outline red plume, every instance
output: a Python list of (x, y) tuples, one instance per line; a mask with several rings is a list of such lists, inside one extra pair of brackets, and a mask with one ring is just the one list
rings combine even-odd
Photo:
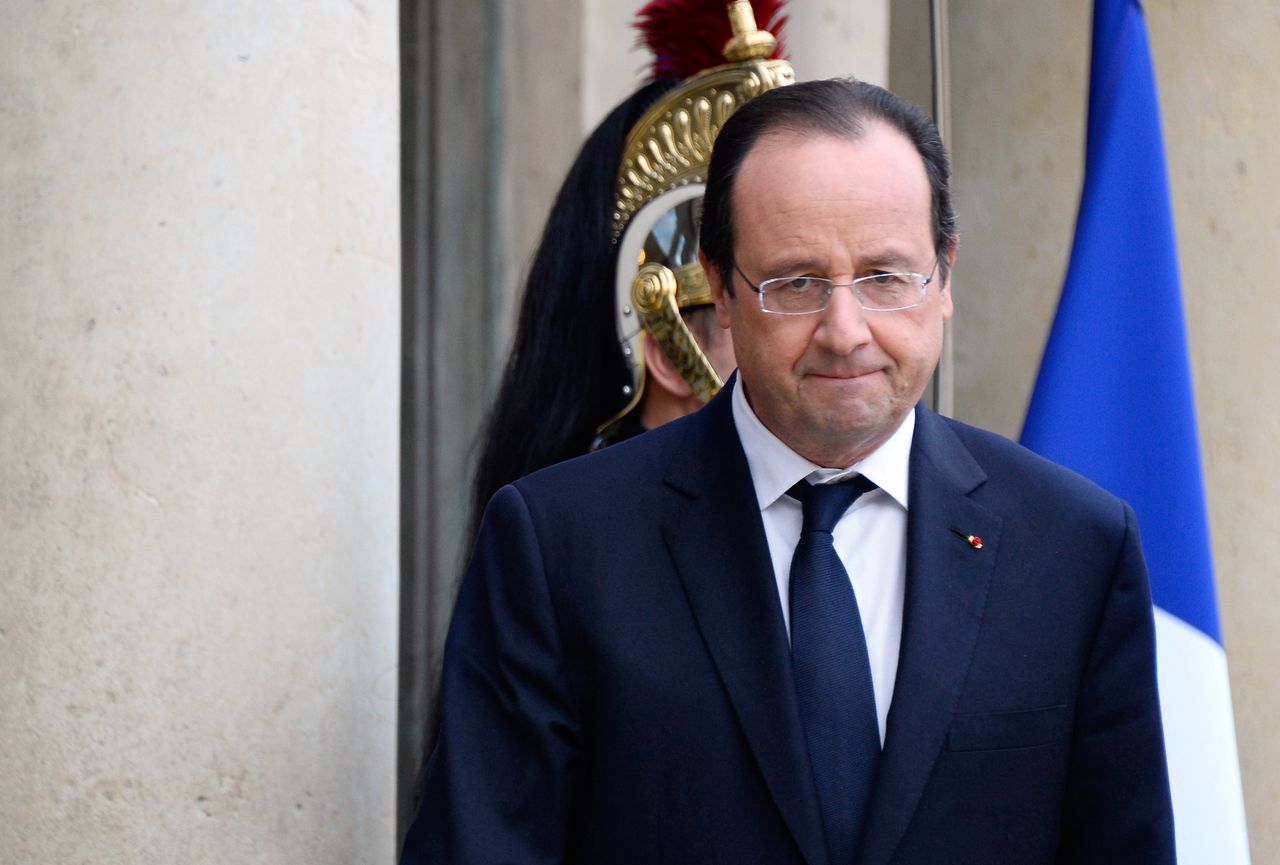
[[(724, 46), (733, 35), (725, 0), (652, 0), (638, 12), (633, 26), (639, 31), (638, 43), (647, 46), (654, 55), (651, 78), (669, 77), (687, 78), (706, 69), (726, 63), (723, 53)], [(773, 34), (778, 41), (770, 59), (784, 58), (782, 31), (788, 18), (780, 13), (784, 0), (750, 0), (758, 27)]]

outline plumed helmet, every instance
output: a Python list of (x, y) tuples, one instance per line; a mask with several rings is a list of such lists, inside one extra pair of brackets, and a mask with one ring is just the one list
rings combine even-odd
[(538, 469), (606, 444), (639, 425), (629, 413), (638, 404), (644, 384), (642, 336), (648, 331), (702, 400), (709, 399), (721, 384), (687, 329), (679, 312), (712, 302), (697, 257), (700, 205), (712, 143), (728, 116), (750, 97), (795, 79), (774, 35), (756, 28), (757, 19), (781, 34), (781, 0), (653, 0), (637, 14), (639, 41), (654, 51), (653, 78), (615, 107), (587, 138), (568, 173), (553, 204), (525, 281), (512, 348), (479, 444), (469, 524), (473, 539), (485, 505), (498, 488)]
[[(771, 33), (757, 28), (757, 8), (767, 26), (779, 32), (785, 23), (780, 2), (738, 0), (724, 5), (693, 0), (654, 0), (640, 11), (636, 26), (655, 56), (654, 75), (678, 73), (684, 80), (658, 100), (631, 129), (622, 154), (612, 215), (614, 240), (618, 246), (615, 307), (617, 337), (628, 368), (629, 380), (623, 387), (627, 405), (601, 425), (599, 443), (608, 443), (621, 420), (638, 405), (644, 386), (643, 336), (647, 331), (701, 401), (708, 401), (723, 384), (683, 322), (680, 311), (711, 304), (710, 288), (697, 259), (700, 207), (712, 146), (723, 123), (742, 103), (763, 92), (794, 82), (794, 71), (782, 55), (779, 40)], [(719, 18), (707, 13), (718, 6)]]

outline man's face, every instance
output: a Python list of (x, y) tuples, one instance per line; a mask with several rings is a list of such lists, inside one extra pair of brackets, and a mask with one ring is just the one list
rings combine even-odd
[[(941, 351), (943, 323), (953, 313), (948, 280), (941, 285), (937, 272), (922, 306), (895, 312), (864, 312), (850, 288), (836, 288), (824, 312), (791, 317), (761, 311), (758, 297), (736, 273), (733, 277), (734, 297), (729, 297), (715, 268), (707, 267), (719, 323), (730, 328), (741, 380), (750, 405), (767, 428), (799, 454), (822, 466), (848, 466), (885, 442), (922, 395)], [(921, 159), (909, 140), (887, 125), (873, 121), (858, 141), (775, 132), (762, 137), (745, 157), (735, 182), (733, 206), (736, 263), (754, 283), (777, 276), (812, 275), (845, 282), (876, 272), (915, 271), (928, 276), (934, 267), (930, 188)]]

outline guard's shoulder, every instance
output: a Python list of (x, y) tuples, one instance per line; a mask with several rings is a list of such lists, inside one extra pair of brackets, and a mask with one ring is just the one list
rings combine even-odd
[(686, 445), (693, 425), (691, 417), (685, 417), (596, 451), (542, 469), (516, 481), (514, 485), (526, 499), (549, 502), (567, 499), (587, 506), (619, 496), (633, 496), (647, 489), (661, 484), (669, 472), (672, 456)]

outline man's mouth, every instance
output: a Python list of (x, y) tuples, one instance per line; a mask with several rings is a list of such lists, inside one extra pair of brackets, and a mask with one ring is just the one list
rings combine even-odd
[(880, 371), (876, 369), (857, 371), (858, 370), (845, 371), (816, 371), (808, 373), (811, 376), (818, 378), (837, 380), (852, 380), (866, 377)]

